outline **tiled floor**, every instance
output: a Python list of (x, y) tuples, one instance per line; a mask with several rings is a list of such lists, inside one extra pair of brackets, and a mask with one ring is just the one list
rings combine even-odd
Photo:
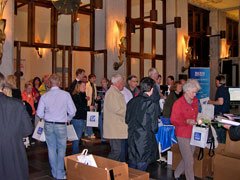
[[(50, 167), (48, 159), (48, 155), (47, 148), (45, 143), (36, 142), (36, 144), (28, 148), (27, 151), (29, 166), (30, 180), (52, 180), (55, 179), (51, 177)], [(148, 172), (150, 173), (150, 177), (151, 179), (164, 180), (172, 180), (172, 173), (171, 166), (165, 164), (165, 165), (158, 162), (156, 162), (148, 166)], [(89, 140), (84, 141), (81, 147), (80, 151), (85, 148), (87, 148), (91, 154), (97, 155), (105, 157), (108, 155), (110, 149), (109, 144), (101, 144), (100, 139), (99, 141), (98, 139), (93, 141)], [(67, 155), (71, 155), (71, 143), (68, 143), (67, 148)], [(208, 180), (209, 178), (204, 179)]]

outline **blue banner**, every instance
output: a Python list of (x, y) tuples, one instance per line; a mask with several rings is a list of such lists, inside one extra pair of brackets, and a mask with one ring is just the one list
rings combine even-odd
[(210, 97), (210, 68), (196, 67), (197, 68), (193, 67), (190, 67), (190, 78), (193, 79), (197, 79), (201, 87), (201, 88), (197, 94), (196, 96), (199, 100), (203, 98)]

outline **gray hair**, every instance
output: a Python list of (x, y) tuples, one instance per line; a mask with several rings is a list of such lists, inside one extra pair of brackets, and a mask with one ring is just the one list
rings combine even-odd
[(0, 72), (0, 89), (3, 90), (5, 86), (5, 79), (4, 75)]
[(156, 73), (158, 73), (157, 69), (155, 68), (150, 68), (148, 72), (148, 76), (151, 77)]
[(194, 89), (192, 88), (197, 88), (195, 89), (200, 90), (201, 88), (197, 80), (195, 79), (188, 79), (186, 83), (185, 83), (183, 87), (183, 91), (184, 93), (189, 92), (187, 91)]
[(111, 80), (112, 84), (115, 84), (122, 81), (123, 79), (122, 75), (118, 74), (116, 74), (112, 76)]
[(60, 81), (60, 79), (59, 75), (55, 74), (52, 74), (49, 79), (50, 80), (50, 84), (53, 85), (59, 85)]

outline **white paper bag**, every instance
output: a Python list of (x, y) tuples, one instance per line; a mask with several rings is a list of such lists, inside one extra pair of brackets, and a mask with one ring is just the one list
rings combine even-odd
[(69, 141), (73, 141), (78, 140), (78, 137), (74, 128), (72, 124), (71, 125), (67, 125), (67, 140)]
[(91, 154), (89, 155), (87, 155), (88, 150), (86, 149), (84, 149), (81, 154), (82, 155), (77, 156), (78, 162), (88, 165), (95, 167), (97, 167), (97, 166), (96, 162)]
[(198, 147), (205, 148), (207, 144), (208, 132), (209, 131), (208, 127), (202, 127), (194, 125), (192, 131), (191, 139), (190, 141), (190, 145), (196, 146)]
[(215, 119), (214, 118), (214, 105), (210, 104), (202, 104), (202, 114), (203, 114), (209, 118), (211, 120)]
[(36, 127), (32, 136), (32, 138), (33, 138), (42, 142), (45, 142), (46, 140), (44, 130), (44, 121), (42, 120), (40, 121), (39, 121)]
[(99, 113), (97, 112), (88, 111), (87, 114), (87, 122), (86, 126), (89, 127), (98, 127), (99, 115)]

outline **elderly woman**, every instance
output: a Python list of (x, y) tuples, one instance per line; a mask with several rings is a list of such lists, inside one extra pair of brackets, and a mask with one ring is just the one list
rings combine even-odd
[(175, 81), (173, 85), (172, 84), (170, 91), (171, 89), (171, 91), (165, 102), (163, 110), (163, 117), (166, 118), (170, 118), (172, 109), (174, 102), (182, 96), (182, 85), (180, 81)]
[(198, 99), (195, 97), (200, 88), (198, 81), (193, 79), (189, 79), (183, 87), (183, 92), (184, 92), (183, 96), (176, 101), (173, 106), (170, 120), (173, 125), (175, 125), (175, 135), (177, 136), (180, 152), (182, 156), (182, 159), (178, 165), (174, 173), (174, 177), (175, 179), (179, 179), (180, 175), (184, 172), (187, 180), (194, 180), (193, 162), (194, 162), (193, 156), (195, 148), (195, 146), (190, 145), (190, 141), (192, 132), (193, 125), (196, 124), (196, 120), (198, 113)]

